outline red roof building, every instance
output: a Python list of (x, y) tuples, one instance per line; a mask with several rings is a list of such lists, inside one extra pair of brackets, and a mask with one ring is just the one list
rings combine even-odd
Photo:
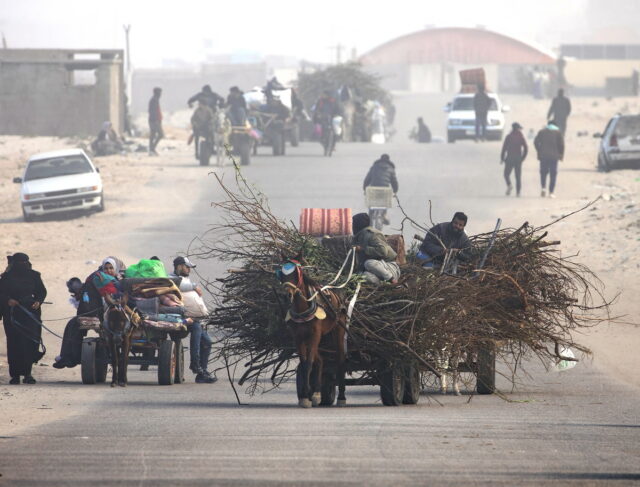
[(458, 88), (457, 71), (461, 69), (483, 67), (487, 73), (488, 83), (501, 91), (519, 91), (520, 79), (531, 69), (554, 69), (556, 58), (550, 53), (513, 38), (491, 31), (475, 28), (432, 28), (410, 34), (394, 39), (375, 48), (363, 55), (359, 60), (371, 71), (377, 72), (383, 76), (388, 88), (415, 91), (453, 91)]

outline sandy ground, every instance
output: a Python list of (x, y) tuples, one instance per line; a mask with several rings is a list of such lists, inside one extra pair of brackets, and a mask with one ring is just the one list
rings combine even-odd
[[(618, 319), (592, 329), (590, 333), (578, 339), (593, 349), (595, 363), (620, 380), (635, 387), (640, 387), (640, 376), (637, 372), (640, 367), (640, 305), (637, 298), (640, 294), (640, 279), (638, 275), (640, 268), (640, 171), (631, 169), (617, 170), (606, 174), (595, 171), (598, 140), (592, 137), (594, 133), (603, 131), (611, 115), (618, 113), (640, 113), (640, 104), (637, 99), (623, 98), (610, 100), (586, 98), (572, 99), (573, 112), (569, 120), (566, 141), (566, 159), (560, 163), (557, 193), (562, 202), (541, 199), (531, 210), (518, 210), (521, 220), (544, 224), (544, 217), (550, 220), (562, 217), (586, 205), (595, 198), (601, 197), (593, 206), (551, 227), (550, 231), (554, 238), (562, 241), (561, 251), (566, 255), (577, 255), (576, 260), (589, 266), (603, 282), (608, 300), (616, 297), (612, 312)], [(547, 101), (531, 101), (527, 106), (514, 100), (511, 120), (521, 122), (527, 134), (529, 126), (538, 129), (541, 125), (540, 114), (546, 114)], [(524, 164), (537, 164), (531, 154)], [(587, 132), (588, 136), (578, 136), (578, 132)], [(534, 141), (529, 140), (531, 150)]]
[[(19, 187), (11, 183), (12, 177), (20, 175), (27, 157), (36, 152), (77, 146), (88, 141), (48, 138), (0, 137), (0, 249), (6, 255), (20, 250), (29, 254), (36, 270), (41, 272), (49, 292), (47, 300), (54, 303), (44, 308), (44, 317), (51, 328), (61, 335), (67, 320), (75, 312), (68, 303), (65, 281), (72, 276), (83, 278), (94, 270), (102, 257), (115, 254), (130, 264), (145, 256), (129, 255), (125, 239), (127, 229), (178, 216), (190, 209), (190, 200), (185, 197), (184, 188), (203, 177), (205, 171), (189, 169), (196, 164), (175, 163), (178, 157), (185, 159), (191, 149), (185, 146), (186, 132), (181, 128), (168, 131), (169, 138), (162, 143), (160, 157), (149, 157), (145, 152), (96, 159), (105, 185), (106, 211), (100, 214), (27, 223), (22, 222), (19, 201)], [(602, 130), (609, 117), (617, 111), (638, 111), (638, 102), (622, 99), (612, 100), (574, 99), (574, 113), (570, 119), (566, 160), (562, 162), (558, 192), (570, 193), (560, 205), (537, 199), (527, 209), (514, 210), (513, 218), (540, 224), (579, 208), (595, 196), (602, 195), (602, 199), (589, 209), (554, 227), (553, 236), (562, 240), (562, 251), (567, 254), (579, 253), (578, 259), (587, 264), (603, 279), (609, 298), (621, 292), (613, 313), (627, 316), (617, 322), (599, 327), (582, 338), (593, 349), (596, 363), (618, 379), (640, 388), (639, 366), (640, 330), (637, 325), (622, 322), (636, 322), (639, 309), (637, 299), (640, 289), (638, 250), (640, 238), (640, 203), (636, 202), (640, 180), (640, 171), (624, 170), (602, 175), (594, 170), (597, 139), (576, 136), (578, 130), (591, 133)], [(59, 349), (59, 340), (45, 333), (49, 352), (34, 373), (37, 379), (50, 383), (45, 387), (8, 387), (4, 334), (0, 330), (0, 410), (10, 423), (0, 425), (3, 435), (21, 428), (58, 419), (78, 412), (67, 407), (66, 390), (80, 379), (80, 369), (53, 370), (50, 366)], [(526, 127), (539, 128), (548, 103), (515, 98), (506, 100), (515, 108), (509, 119), (517, 120)], [(94, 388), (86, 398), (85, 408), (103, 394)], [(159, 179), (175, 181), (175, 191), (167, 191), (166, 186), (158, 183)], [(183, 113), (175, 116), (177, 126), (184, 127)], [(537, 164), (531, 155), (525, 164)]]

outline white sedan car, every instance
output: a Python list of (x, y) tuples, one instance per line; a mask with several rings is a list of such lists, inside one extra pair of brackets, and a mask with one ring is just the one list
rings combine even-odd
[[(475, 113), (473, 103), (474, 97), (474, 93), (464, 93), (458, 95), (445, 107), (445, 111), (448, 112), (447, 127), (447, 141), (453, 144), (456, 140), (465, 139), (475, 139)], [(492, 140), (502, 140), (505, 126), (505, 118), (504, 113), (509, 111), (510, 107), (502, 104), (497, 94), (493, 93), (487, 93), (492, 102), (488, 112), (486, 132), (487, 139)]]
[(98, 211), (104, 211), (103, 185), (99, 172), (85, 152), (80, 149), (71, 149), (37, 154), (29, 158), (22, 178), (14, 178), (14, 183), (21, 183), (21, 204), (25, 221), (31, 221), (34, 217), (77, 210)]

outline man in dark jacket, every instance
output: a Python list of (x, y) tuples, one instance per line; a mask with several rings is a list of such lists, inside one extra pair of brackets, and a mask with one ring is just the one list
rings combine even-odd
[(475, 132), (476, 140), (486, 140), (486, 132), (488, 112), (491, 106), (492, 101), (485, 91), (484, 85), (480, 84), (477, 87), (477, 91), (474, 96), (473, 103), (475, 114)]
[(502, 147), (500, 163), (504, 162), (505, 166), (504, 172), (504, 176), (507, 186), (506, 195), (510, 195), (512, 190), (510, 175), (512, 171), (515, 171), (516, 187), (516, 194), (519, 198), (521, 190), (521, 172), (522, 162), (526, 159), (528, 152), (528, 147), (525, 139), (521, 131), (523, 126), (516, 122), (512, 124), (512, 130), (505, 139)]
[(384, 281), (396, 282), (400, 275), (400, 269), (398, 265), (395, 261), (396, 257), (396, 253), (387, 242), (383, 234), (376, 229), (370, 226), (370, 220), (368, 214), (364, 213), (360, 213), (353, 216), (352, 221), (352, 225), (354, 237), (352, 244), (355, 246), (357, 270), (365, 279), (368, 283), (377, 284)]
[(162, 89), (158, 87), (153, 89), (153, 97), (149, 100), (148, 109), (149, 133), (149, 155), (157, 155), (156, 148), (159, 141), (165, 136), (162, 127), (162, 113), (159, 101), (162, 93)]
[(417, 256), (423, 263), (423, 268), (431, 268), (435, 265), (441, 265), (448, 250), (454, 249), (458, 250), (456, 257), (460, 260), (465, 261), (469, 259), (469, 251), (471, 244), (464, 230), (468, 217), (462, 212), (456, 212), (451, 222), (446, 222), (438, 224), (431, 228), (426, 234), (421, 245)]
[(571, 112), (571, 103), (568, 97), (564, 96), (564, 90), (559, 88), (557, 96), (553, 100), (548, 112), (547, 117), (548, 120), (554, 120), (556, 125), (560, 130), (563, 137), (566, 135), (567, 119)]
[(416, 138), (417, 138), (417, 142), (422, 143), (430, 143), (432, 138), (431, 132), (428, 127), (424, 122), (422, 117), (417, 118), (417, 125), (418, 123)]
[(25, 384), (35, 384), (36, 382), (32, 375), (32, 365), (41, 359), (42, 354), (39, 350), (42, 330), (40, 321), (41, 311), (40, 307), (46, 296), (47, 292), (39, 273), (33, 270), (28, 256), (23, 253), (17, 253), (9, 257), (9, 266), (7, 271), (0, 276), (0, 305), (2, 309), (3, 321), (7, 343), (7, 356), (9, 364), (10, 384), (19, 384), (21, 375)]
[[(391, 187), (394, 194), (398, 192), (398, 183), (395, 171), (395, 165), (390, 161), (390, 157), (386, 154), (382, 154), (379, 159), (375, 161), (365, 177), (363, 184), (363, 189), (366, 193), (366, 189), (368, 186), (379, 187)], [(385, 224), (389, 225), (389, 221), (386, 216), (386, 209), (384, 215)]]
[(565, 149), (563, 136), (555, 121), (550, 121), (546, 127), (539, 131), (534, 141), (534, 145), (537, 151), (537, 155), (540, 162), (541, 193), (542, 198), (546, 196), (546, 183), (547, 175), (549, 175), (549, 197), (553, 199), (557, 176), (558, 162), (564, 158), (564, 151)]
[(224, 103), (224, 98), (215, 92), (214, 93), (209, 85), (205, 85), (200, 92), (196, 94), (189, 98), (188, 103), (189, 108), (193, 108), (194, 103), (199, 102), (205, 105), (211, 109), (215, 113), (216, 113), (218, 106)]
[(244, 126), (246, 121), (247, 106), (244, 94), (237, 86), (231, 87), (227, 98), (226, 105), (229, 109), (229, 117), (233, 126)]

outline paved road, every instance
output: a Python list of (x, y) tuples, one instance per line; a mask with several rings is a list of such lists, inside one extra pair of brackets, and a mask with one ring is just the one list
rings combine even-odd
[[(75, 416), (9, 437), (0, 437), (0, 485), (48, 485), (319, 485), (323, 484), (390, 485), (480, 485), (601, 484), (624, 485), (640, 482), (640, 392), (617, 383), (587, 362), (566, 373), (548, 373), (532, 365), (532, 379), (505, 397), (423, 395), (419, 405), (396, 408), (382, 407), (376, 387), (348, 388), (349, 407), (303, 410), (296, 407), (295, 391), (290, 384), (277, 391), (247, 400), (248, 405), (239, 407), (228, 384), (223, 379), (211, 387), (189, 383), (164, 388), (154, 384), (154, 372), (130, 371), (130, 388), (104, 391), (104, 386), (77, 386), (90, 401), (94, 390), (102, 396), (92, 402), (89, 410), (78, 408), (84, 402), (73, 393), (70, 405), (82, 411)], [(456, 209), (470, 214), (469, 231), (473, 233), (490, 229), (498, 215), (513, 225), (515, 212), (505, 203), (497, 167), (497, 144), (413, 145), (400, 140), (383, 147), (398, 164), (401, 199), (410, 213), (427, 219), (426, 200), (432, 199), (434, 221), (448, 219)], [(362, 207), (361, 181), (372, 160), (384, 149), (370, 144), (340, 145), (334, 158), (319, 158), (320, 146), (305, 143), (284, 158), (257, 157), (244, 175), (264, 190), (275, 213), (295, 221), (301, 207)], [(131, 254), (173, 255), (217, 217), (208, 203), (221, 195), (202, 167), (202, 197), (184, 218), (161, 227), (143, 229), (130, 235)], [(533, 189), (526, 189), (522, 199), (508, 201), (519, 210), (540, 205)], [(221, 271), (219, 265), (202, 263), (197, 269), (210, 277)], [(524, 178), (534, 188), (535, 172), (530, 164)], [(175, 164), (192, 165), (189, 155), (182, 154)], [(401, 215), (393, 209), (390, 219), (397, 224)], [(159, 174), (154, 184), (168, 184)]]

